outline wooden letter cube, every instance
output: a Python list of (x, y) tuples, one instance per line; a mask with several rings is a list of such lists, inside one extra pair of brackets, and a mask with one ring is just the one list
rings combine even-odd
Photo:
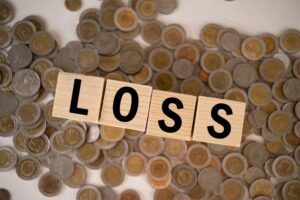
[[(188, 141), (191, 139), (194, 116), (196, 104), (196, 97), (189, 95), (163, 91), (157, 90), (153, 90), (148, 121), (147, 130), (146, 134), (155, 136), (175, 139), (179, 139)], [(174, 98), (178, 99), (182, 102), (183, 108), (179, 108), (173, 103), (169, 104), (169, 109), (175, 113), (180, 117), (182, 121), (181, 126), (176, 132), (167, 132), (161, 129), (159, 125), (159, 120), (164, 120), (165, 124), (169, 127), (175, 126), (175, 121), (164, 113), (162, 106), (165, 100), (170, 98)]]
[[(149, 108), (150, 101), (152, 92), (152, 87), (148, 86), (119, 81), (111, 80), (107, 80), (106, 85), (105, 92), (101, 114), (100, 119), (100, 124), (112, 126), (129, 129), (141, 131), (145, 131), (148, 116)], [(119, 103), (116, 103), (117, 109), (119, 114), (124, 117), (129, 116), (132, 110), (131, 109), (137, 108), (135, 113), (129, 121), (117, 119), (114, 113), (113, 107), (114, 101), (118, 102), (117, 99), (119, 99)], [(135, 91), (138, 97), (138, 105), (134, 102), (132, 98), (131, 93), (126, 92), (122, 92), (119, 97), (120, 98), (115, 98), (118, 92), (123, 91), (124, 87), (128, 87)]]
[[(99, 77), (89, 76), (71, 73), (60, 72), (58, 77), (56, 90), (55, 95), (53, 111), (53, 116), (56, 117), (88, 122), (94, 123), (98, 123), (101, 105), (104, 86), (105, 79)], [(73, 109), (71, 109), (71, 104), (72, 98), (76, 103), (76, 99), (78, 100), (77, 105), (73, 104), (77, 110), (85, 110), (84, 114), (73, 113), (69, 111)], [(75, 82), (78, 83), (80, 82), (80, 87), (77, 87), (77, 93), (79, 88), (79, 94), (78, 98), (71, 97), (76, 90), (74, 86), (76, 86)]]
[[(198, 104), (193, 136), (193, 140), (198, 141), (223, 145), (227, 145), (232, 146), (239, 147), (241, 142), (242, 131), (245, 111), (245, 103), (241, 102), (221, 99), (205, 97), (200, 96), (198, 99)], [(214, 130), (220, 136), (224, 129), (223, 125), (215, 121), (212, 117), (211, 110), (212, 112), (213, 107), (220, 103), (228, 105), (232, 109), (232, 114), (226, 114), (225, 110), (221, 108), (218, 112), (218, 115), (230, 123), (231, 129), (228, 136), (223, 138), (216, 138), (211, 135), (208, 131), (208, 126), (213, 126)]]

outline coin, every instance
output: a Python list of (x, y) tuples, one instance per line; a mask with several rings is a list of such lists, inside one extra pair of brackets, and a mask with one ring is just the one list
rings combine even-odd
[(188, 150), (186, 154), (186, 160), (188, 164), (197, 169), (201, 169), (204, 168), (209, 165), (209, 164), (211, 160), (211, 156), (210, 152), (208, 148), (202, 144), (198, 143), (191, 145), (188, 149)]
[(38, 31), (45, 31), (46, 27), (45, 23), (44, 22), (41, 18), (42, 17), (40, 17), (36, 15), (30, 15), (24, 18), (24, 20), (26, 20), (30, 22), (35, 26), (37, 32)]
[(46, 56), (50, 54), (55, 48), (55, 41), (51, 35), (47, 32), (43, 31), (39, 31), (32, 36), (29, 43), (31, 49), (33, 53), (39, 56)]
[(47, 90), (51, 92), (55, 92), (59, 72), (63, 71), (62, 70), (58, 68), (54, 67), (53, 68), (49, 68), (45, 70), (45, 71), (42, 75), (41, 80), (43, 87)]
[(154, 75), (152, 79), (152, 84), (155, 89), (166, 91), (174, 91), (176, 90), (178, 86), (178, 82), (174, 75), (171, 72), (167, 71), (163, 71), (155, 74)]
[(77, 162), (74, 162), (74, 170), (72, 175), (68, 178), (64, 180), (64, 184), (72, 188), (78, 188), (84, 185), (86, 181), (87, 175), (86, 169), (85, 169), (84, 165), (81, 164)]
[(155, 44), (159, 42), (160, 42), (162, 33), (164, 26), (160, 21), (152, 20), (154, 21), (149, 21), (144, 23), (142, 26), (141, 35), (144, 40), (148, 43), (151, 44)]
[(101, 3), (101, 8), (103, 8), (109, 6), (118, 7), (116, 8), (124, 7), (124, 5), (122, 1), (120, 0), (103, 0), (102, 5)]
[(190, 166), (186, 164), (180, 164), (173, 168), (172, 171), (172, 184), (174, 184), (174, 186), (180, 190), (184, 190), (184, 191), (192, 189), (197, 183), (197, 172)]
[(36, 138), (26, 138), (25, 143), (25, 149), (28, 154), (34, 156), (40, 156), (46, 154), (49, 150), (50, 146), (50, 142), (47, 136), (46, 135), (42, 135)]
[(86, 166), (91, 169), (99, 169), (103, 167), (107, 162), (108, 161), (106, 157), (104, 155), (102, 150), (99, 150), (99, 154), (98, 158), (94, 161), (90, 163), (85, 163)]
[(173, 63), (173, 56), (170, 51), (164, 48), (155, 48), (157, 49), (153, 49), (149, 55), (148, 60), (148, 62), (152, 69), (156, 71), (161, 71), (170, 69)]
[(46, 105), (43, 106), (43, 111), (44, 117), (48, 124), (52, 125), (53, 126), (57, 126), (62, 124), (65, 120), (61, 118), (59, 118), (53, 117), (53, 110), (54, 100), (51, 100), (53, 101), (49, 101)]
[(158, 2), (154, 0), (139, 0), (136, 4), (135, 9), (138, 17), (143, 20), (152, 20), (156, 18), (158, 14), (159, 10), (158, 6)]
[(102, 199), (113, 200), (117, 199), (118, 198), (118, 194), (116, 192), (113, 188), (108, 186), (103, 186), (105, 187), (101, 187), (99, 188), (101, 195)]
[(145, 172), (147, 161), (145, 157), (141, 153), (137, 152), (132, 152), (124, 159), (123, 166), (126, 173), (132, 176), (136, 176), (140, 175)]
[(13, 25), (12, 30), (14, 41), (15, 41), (20, 44), (28, 44), (31, 38), (34, 34), (36, 32), (36, 28), (35, 28), (34, 24), (29, 21), (25, 20), (20, 20), (22, 21), (19, 21)]
[(268, 82), (274, 82), (279, 80), (282, 78), (283, 78), (285, 71), (285, 67), (281, 60), (280, 60), (276, 58), (268, 58), (270, 59), (266, 59), (260, 64), (259, 71), (260, 74), (263, 79)]
[(230, 89), (225, 93), (224, 98), (227, 99), (235, 101), (238, 101), (247, 103), (248, 99), (248, 97), (246, 93), (243, 89), (239, 88), (232, 88)]
[(171, 24), (163, 28), (161, 39), (161, 40), (164, 45), (165, 46), (170, 49), (175, 49), (181, 44), (183, 44), (186, 39), (186, 33), (184, 29), (181, 25), (177, 24)]
[(292, 101), (296, 101), (300, 100), (300, 94), (297, 92), (300, 92), (300, 80), (295, 78), (291, 78), (286, 81), (285, 82), (283, 86), (283, 93), (286, 98)]
[(11, 196), (9, 191), (7, 189), (1, 188), (0, 189), (0, 199), (5, 200), (10, 200)]
[(252, 167), (248, 168), (244, 175), (244, 178), (247, 183), (251, 185), (255, 180), (260, 179), (266, 178), (266, 175), (263, 169), (259, 167)]
[(231, 74), (228, 71), (224, 69), (217, 69), (218, 70), (214, 70), (212, 73), (211, 72), (209, 76), (208, 83), (209, 87), (215, 92), (220, 93), (224, 93), (232, 87), (233, 82)]
[(81, 21), (80, 21), (76, 28), (76, 32), (79, 39), (83, 42), (88, 43), (92, 42), (96, 39), (98, 34), (100, 33), (100, 28), (99, 26), (94, 20), (90, 19), (86, 19)]
[(66, 155), (60, 155), (52, 159), (49, 167), (49, 171), (51, 174), (51, 175), (60, 180), (69, 178), (73, 173), (74, 169), (74, 164), (71, 157), (70, 157)]
[(99, 21), (100, 26), (107, 30), (116, 30), (117, 28), (114, 21), (114, 15), (116, 12), (118, 8), (112, 6), (108, 6), (102, 9), (101, 9), (98, 15), (99, 15), (98, 21)]
[(229, 153), (223, 158), (222, 163), (222, 168), (225, 174), (230, 177), (235, 178), (241, 178), (246, 173), (248, 166), (247, 160), (245, 158), (242, 154), (238, 153)]
[(262, 82), (258, 82), (251, 84), (251, 85), (248, 91), (248, 95), (250, 102), (257, 106), (263, 106), (268, 104), (271, 100), (272, 96), (270, 87), (266, 84)]
[(13, 37), (11, 30), (9, 26), (3, 25), (4, 26), (0, 26), (0, 49), (4, 49), (6, 48), (11, 44)]
[(80, 20), (78, 21), (86, 20), (84, 19), (89, 19), (93, 20), (98, 23), (99, 19), (99, 11), (100, 13), (99, 9), (93, 8), (89, 8), (85, 10), (80, 14)]
[(188, 78), (184, 80), (183, 80), (180, 86), (180, 92), (186, 94), (197, 96), (200, 96), (204, 94), (204, 85), (200, 79), (199, 81), (199, 78), (195, 76), (193, 76)]
[(35, 102), (22, 102), (17, 109), (16, 113), (16, 117), (20, 125), (25, 125), (29, 126), (34, 124), (40, 119), (41, 115), (41, 110), (39, 105)]
[(225, 62), (223, 55), (216, 51), (206, 51), (201, 57), (200, 65), (203, 70), (208, 73), (210, 73), (215, 70), (223, 67), (223, 66)]
[(4, 92), (0, 91), (0, 102), (5, 102), (5, 104), (3, 103), (0, 104), (0, 116), (9, 116), (16, 112), (18, 106), (18, 102), (17, 99), (13, 93), (9, 92)]
[(257, 79), (257, 73), (255, 69), (249, 64), (245, 63), (243, 63), (236, 66), (233, 71), (233, 78), (234, 82), (240, 87), (245, 88), (251, 87), (249, 86), (254, 83)]
[(187, 145), (185, 141), (172, 139), (166, 139), (165, 142), (165, 147), (163, 153), (164, 155), (170, 159), (180, 159), (184, 158), (185, 155), (187, 150)]
[(298, 59), (294, 62), (293, 66), (293, 70), (292, 68), (294, 75), (298, 78), (300, 78), (300, 59)]
[(172, 188), (169, 187), (167, 188), (155, 190), (154, 196), (153, 199), (156, 200), (173, 200), (174, 195), (175, 197), (176, 191)]
[(109, 32), (103, 31), (97, 35), (93, 41), (93, 43), (99, 54), (104, 55), (113, 55), (119, 51), (120, 47), (120, 41), (116, 34)]
[(138, 146), (141, 152), (142, 153), (146, 156), (148, 157), (152, 157), (157, 156), (163, 152), (164, 144), (164, 140), (163, 142), (162, 138), (157, 137), (148, 135), (145, 135), (141, 137), (138, 143)]
[(164, 14), (166, 15), (171, 13), (176, 9), (178, 5), (176, 0), (162, 0), (158, 1), (158, 7), (159, 13)]
[(155, 156), (149, 160), (146, 168), (146, 172), (148, 176), (155, 180), (161, 181), (163, 180), (170, 175), (172, 169), (171, 164), (167, 158), (160, 156)]
[(298, 180), (291, 180), (287, 182), (286, 182), (283, 187), (282, 190), (282, 195), (284, 199), (294, 200), (299, 199), (300, 195), (299, 191), (300, 187), (300, 181)]
[(125, 129), (116, 127), (101, 125), (100, 130), (101, 138), (109, 142), (115, 142), (119, 141), (124, 137), (125, 133)]
[(197, 185), (190, 190), (187, 191), (188, 196), (192, 199), (206, 199), (208, 196), (208, 192), (201, 187), (201, 186), (197, 184)]
[(0, 149), (0, 171), (8, 171), (12, 169), (16, 166), (17, 162), (17, 155), (15, 151), (12, 147), (8, 146), (1, 146)]
[(220, 171), (214, 168), (208, 167), (209, 168), (205, 168), (200, 171), (198, 177), (198, 184), (204, 189), (208, 191), (213, 191), (217, 189), (218, 189), (222, 182), (223, 177), (222, 176)]
[(186, 59), (188, 60), (194, 65), (198, 63), (199, 59), (200, 56), (199, 51), (195, 45), (190, 43), (186, 43), (179, 45), (175, 50), (175, 59)]
[(80, 51), (78, 56), (76, 60), (76, 64), (80, 72), (86, 73), (91, 72), (98, 68), (99, 62), (99, 56), (96, 50), (88, 48), (85, 48)]
[(298, 30), (294, 29), (290, 29), (282, 33), (279, 39), (279, 43), (281, 48), (286, 52), (291, 54), (296, 53), (300, 51), (300, 33)]
[(271, 56), (275, 54), (278, 50), (279, 47), (278, 40), (275, 36), (275, 35), (268, 33), (264, 34), (263, 33), (260, 37), (263, 41), (266, 47), (266, 56)]
[(96, 144), (92, 143), (84, 143), (77, 149), (76, 150), (76, 155), (79, 160), (84, 163), (90, 163), (96, 161), (99, 156), (99, 152), (100, 154), (99, 148)]
[(32, 156), (24, 156), (19, 160), (17, 165), (16, 168), (17, 175), (22, 179), (25, 180), (31, 180), (37, 177), (39, 173), (40, 164), (38, 159)]
[(285, 148), (283, 143), (281, 139), (276, 139), (278, 140), (266, 141), (266, 147), (269, 152), (275, 155), (277, 155), (281, 154), (285, 152)]
[(83, 129), (80, 126), (76, 125), (68, 125), (64, 127), (63, 126), (62, 133), (62, 140), (65, 145), (69, 147), (74, 149), (78, 148), (84, 143), (85, 137), (85, 133)]
[(121, 7), (115, 12), (114, 17), (114, 23), (117, 28), (122, 31), (130, 31), (134, 30), (137, 26), (138, 24), (138, 20), (137, 15), (133, 9), (128, 7)]
[(271, 131), (276, 134), (281, 136), (287, 134), (291, 129), (292, 128), (291, 119), (290, 114), (289, 116), (286, 112), (280, 111), (274, 111), (269, 117), (268, 122), (268, 126)]
[(183, 193), (179, 193), (175, 195), (173, 199), (174, 200), (191, 200), (191, 199), (187, 194)]
[(121, 200), (141, 200), (141, 199), (140, 195), (134, 190), (132, 189), (129, 189), (122, 191), (119, 195), (118, 199)]
[(138, 72), (142, 69), (143, 65), (143, 58), (139, 53), (132, 51), (124, 51), (126, 52), (121, 52), (120, 65), (120, 69), (125, 73), (130, 75), (134, 74)]
[(258, 60), (265, 56), (266, 52), (266, 47), (264, 42), (260, 38), (256, 37), (248, 37), (248, 38), (244, 40), (241, 47), (242, 53), (247, 59), (254, 61)]
[(110, 56), (106, 56), (100, 55), (99, 62), (99, 68), (105, 72), (109, 72), (114, 71), (118, 69), (120, 64), (120, 54), (115, 54), (117, 55)]
[(227, 71), (233, 72), (236, 67), (240, 64), (242, 64), (246, 62), (244, 59), (245, 58), (230, 58), (230, 59), (226, 61), (223, 67), (223, 68), (229, 70)]
[(50, 197), (56, 196), (61, 190), (62, 186), (62, 181), (58, 179), (53, 176), (48, 172), (40, 177), (38, 184), (39, 191), (45, 196)]
[(78, 191), (76, 197), (77, 200), (89, 199), (90, 200), (101, 200), (102, 198), (101, 199), (101, 194), (98, 188), (92, 185), (85, 185), (81, 187)]
[(200, 33), (200, 39), (203, 43), (203, 44), (209, 48), (215, 47), (217, 46), (216, 41), (217, 43), (217, 36), (222, 27), (220, 25), (216, 24), (206, 24), (202, 29)]
[(43, 57), (40, 57), (36, 59), (31, 63), (30, 68), (32, 70), (36, 72), (41, 77), (44, 72), (49, 68), (54, 67), (53, 63), (52, 61), (48, 59)]
[(117, 35), (121, 38), (128, 41), (131, 40), (135, 39), (141, 32), (141, 25), (138, 23), (136, 27), (133, 30), (129, 31), (125, 31), (117, 30)]
[(282, 180), (288, 180), (296, 177), (298, 172), (297, 171), (297, 164), (293, 158), (289, 156), (285, 155), (281, 155), (276, 158), (275, 159), (272, 164), (272, 171), (276, 177)]
[(246, 159), (247, 160), (249, 165), (254, 166), (261, 167), (265, 163), (269, 156), (269, 154), (264, 144), (257, 142), (251, 142), (247, 144), (246, 145), (243, 150), (243, 154)]
[(256, 179), (251, 185), (249, 189), (250, 195), (252, 197), (263, 196), (267, 196), (272, 197), (273, 189), (274, 186), (273, 185), (269, 180), (265, 179)]
[(238, 179), (234, 178), (230, 178), (228, 179), (227, 179), (221, 184), (220, 193), (223, 199), (240, 200), (241, 200), (244, 198), (245, 194), (245, 187), (243, 183)]
[(127, 144), (126, 140), (120, 140), (118, 143), (111, 148), (107, 150), (104, 150), (104, 156), (110, 160), (113, 160), (120, 161), (124, 159), (128, 153), (128, 142)]
[(77, 11), (81, 9), (82, 5), (82, 1), (80, 0), (65, 0), (65, 7), (70, 11)]
[(12, 66), (13, 71), (16, 71), (24, 68), (30, 65), (30, 64), (32, 60), (32, 53), (30, 49), (26, 46), (21, 44), (19, 44), (12, 47), (11, 48), (8, 53), (8, 58), (11, 68)]
[(16, 134), (14, 135), (13, 140), (14, 147), (19, 151), (25, 152), (25, 141), (26, 137), (23, 134), (21, 130), (18, 130)]
[(234, 51), (240, 48), (241, 44), (241, 37), (239, 33), (235, 29), (231, 28), (225, 28), (220, 31), (219, 32), (217, 36), (217, 42), (218, 46), (219, 46), (223, 49), (227, 51)]
[(66, 145), (64, 143), (61, 136), (62, 134), (62, 132), (61, 131), (57, 131), (53, 133), (50, 137), (50, 142), (51, 150), (58, 153), (67, 153), (71, 151), (72, 149)]
[(134, 83), (141, 84), (146, 84), (151, 80), (153, 73), (152, 69), (151, 68), (148, 64), (144, 63), (142, 69), (137, 73), (133, 75), (131, 75), (129, 76), (129, 80)]
[(121, 165), (115, 162), (110, 162), (112, 163), (107, 163), (103, 168), (101, 172), (101, 179), (105, 185), (114, 187), (118, 186), (123, 183), (125, 175), (124, 170), (123, 170)]
[(46, 125), (46, 120), (42, 119), (41, 120), (36, 123), (37, 124), (32, 125), (29, 127), (21, 127), (22, 130), (24, 135), (26, 136), (24, 137), (31, 138), (35, 138), (40, 136), (46, 131), (47, 123)]
[(278, 110), (280, 110), (280, 106), (279, 106), (278, 102), (273, 99), (266, 105), (261, 107), (260, 106), (260, 110), (261, 110), (267, 114), (268, 115), (269, 115), (275, 111)]
[(0, 64), (6, 64), (7, 65), (9, 63), (8, 58), (7, 52), (3, 50), (0, 50)]
[(9, 1), (3, 0), (5, 1), (1, 1), (0, 6), (0, 11), (1, 9), (0, 15), (1, 15), (0, 19), (0, 23), (1, 25), (9, 23), (14, 17), (15, 13), (14, 9), (12, 5)]
[(176, 77), (181, 79), (185, 79), (188, 78), (193, 75), (194, 70), (194, 66), (193, 65), (189, 60), (185, 59), (179, 59), (175, 61), (172, 67), (172, 70)]
[(262, 128), (266, 125), (268, 117), (268, 115), (264, 112), (261, 110), (254, 110), (250, 112), (248, 116), (248, 120), (252, 126), (253, 128), (258, 129)]

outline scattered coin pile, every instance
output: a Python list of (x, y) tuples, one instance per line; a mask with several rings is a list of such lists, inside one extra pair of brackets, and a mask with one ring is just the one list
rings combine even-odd
[[(21, 179), (30, 180), (39, 177), (39, 189), (42, 194), (49, 197), (57, 195), (64, 185), (73, 188), (79, 188), (76, 199), (103, 200), (127, 199), (136, 200), (143, 199), (134, 189), (128, 189), (117, 195), (113, 188), (122, 184), (128, 175), (137, 176), (146, 173), (148, 183), (156, 189), (153, 200), (195, 200), (204, 199), (215, 200), (219, 199), (232, 200), (252, 199), (259, 200), (300, 200), (300, 190), (299, 168), (300, 162), (300, 59), (294, 55), (300, 52), (300, 30), (290, 29), (281, 34), (279, 38), (270, 33), (253, 36), (242, 34), (234, 29), (215, 24), (209, 24), (202, 28), (199, 39), (189, 39), (183, 27), (178, 24), (165, 24), (155, 19), (160, 14), (169, 14), (177, 7), (176, 0), (130, 0), (128, 6), (117, 0), (103, 0), (100, 9), (88, 9), (81, 14), (76, 30), (79, 40), (69, 42), (65, 47), (59, 48), (58, 44), (47, 30), (42, 20), (37, 16), (29, 16), (10, 27), (6, 25), (14, 18), (14, 7), (7, 1), (2, 0), (0, 6), (0, 137), (13, 137), (14, 147), (0, 146), (0, 171), (7, 171), (15, 168), (17, 174)], [(60, 71), (82, 73), (117, 80), (151, 85), (156, 89), (179, 92), (197, 96), (202, 95), (247, 102), (247, 112), (244, 119), (242, 144), (240, 148), (195, 142), (189, 142), (160, 138), (146, 135), (142, 132), (60, 119), (52, 117), (53, 99), (44, 105), (40, 102), (49, 94), (55, 94), (57, 76)], [(99, 177), (105, 186), (99, 187), (87, 183), (87, 168), (99, 171)], [(140, 34), (149, 45), (145, 50), (133, 39)], [(71, 0), (66, 0), (67, 9), (77, 10), (80, 5), (73, 5)], [(247, 137), (252, 133), (261, 138), (260, 142), (251, 140)], [(48, 172), (41, 176), (41, 167), (49, 168)], [(1, 197), (7, 195), (7, 191), (0, 190)]]

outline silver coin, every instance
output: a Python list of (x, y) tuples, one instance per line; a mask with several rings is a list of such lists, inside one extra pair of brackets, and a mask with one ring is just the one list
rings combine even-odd
[(257, 73), (255, 69), (249, 64), (245, 63), (243, 63), (238, 65), (237, 65), (233, 71), (233, 79), (236, 84), (240, 87), (246, 88), (250, 87), (250, 85), (256, 81), (257, 77)]
[(120, 41), (118, 37), (114, 33), (110, 32), (106, 32), (104, 31), (97, 35), (95, 39), (94, 38), (93, 43), (99, 54), (104, 55), (113, 55), (119, 51), (120, 49)]
[(244, 59), (240, 58), (231, 58), (224, 64), (223, 68), (229, 70), (227, 71), (233, 72), (237, 65), (238, 66), (240, 64), (242, 64), (246, 62)]
[(4, 0), (0, 2), (1, 15), (2, 15), (0, 22), (1, 25), (9, 23), (14, 17), (15, 15), (15, 11), (10, 1), (9, 1)]
[(116, 200), (118, 198), (118, 194), (116, 192), (113, 188), (108, 186), (103, 186), (105, 187), (100, 187), (99, 189), (101, 193), (102, 199), (105, 200)]
[(185, 59), (179, 59), (175, 61), (172, 67), (172, 70), (176, 77), (180, 79), (184, 79), (188, 78), (193, 75), (194, 70), (194, 66), (193, 65), (189, 60)]
[(268, 115), (264, 112), (260, 110), (253, 110), (253, 111), (249, 113), (248, 118), (248, 119), (250, 123), (255, 129), (259, 129), (264, 127), (266, 125), (268, 117)]
[(218, 35), (217, 42), (219, 42), (221, 47), (222, 48), (227, 51), (234, 51), (240, 48), (241, 44), (241, 38), (239, 34), (235, 29), (229, 28), (225, 28), (220, 31)]
[(35, 28), (34, 24), (29, 21), (24, 20), (20, 20), (22, 21), (19, 21), (13, 25), (12, 30), (14, 41), (15, 41), (19, 44), (28, 44), (31, 38), (34, 34), (36, 32), (36, 28)]
[(16, 166), (17, 162), (17, 155), (15, 151), (12, 147), (8, 146), (1, 146), (0, 149), (0, 171), (8, 171), (12, 169)]
[(262, 137), (266, 140), (264, 141), (275, 141), (281, 138), (279, 137), (281, 136), (279, 136), (275, 134), (271, 131), (270, 130), (270, 129), (266, 126), (262, 128), (261, 133)]
[(88, 130), (86, 136), (86, 141), (90, 143), (97, 141), (100, 135), (100, 132), (99, 125), (90, 125), (88, 128)]
[(32, 53), (29, 47), (26, 46), (21, 44), (19, 44), (12, 47), (11, 48), (8, 53), (8, 58), (11, 68), (12, 66), (13, 71), (17, 71), (26, 67), (29, 66), (32, 60)]
[(85, 185), (81, 187), (78, 191), (76, 195), (76, 200), (88, 199), (93, 198), (93, 200), (101, 200), (102, 198), (101, 199), (101, 194), (98, 188), (92, 185)]
[(9, 92), (4, 92), (0, 91), (0, 116), (9, 116), (13, 114), (16, 110), (18, 106), (18, 102), (17, 99), (13, 93)]
[(75, 62), (75, 58), (72, 58), (71, 56), (71, 52), (70, 48), (65, 48), (67, 47), (60, 49), (56, 55), (55, 56), (53, 60), (54, 65), (59, 68), (66, 72), (73, 72), (76, 67)]
[(138, 72), (142, 69), (144, 61), (143, 62), (143, 57), (138, 53), (134, 51), (124, 51), (126, 52), (121, 52), (120, 63), (120, 69), (125, 73), (130, 75), (134, 74)]
[(213, 191), (217, 189), (218, 189), (222, 182), (223, 177), (220, 171), (214, 168), (210, 167), (206, 168), (205, 168), (200, 171), (198, 177), (198, 184), (204, 189), (209, 191)]
[(10, 45), (11, 45), (13, 37), (12, 32), (9, 26), (3, 25), (4, 26), (0, 26), (0, 34), (1, 38), (0, 43), (0, 49), (4, 49), (8, 47)]
[(23, 97), (31, 97), (38, 93), (41, 83), (39, 75), (35, 72), (29, 69), (23, 69), (25, 70), (21, 70), (14, 74), (14, 76), (12, 82), (12, 86), (15, 92), (19, 95)]
[(74, 60), (75, 59), (78, 57), (79, 53), (82, 49), (83, 48), (83, 44), (79, 41), (71, 41), (67, 43), (65, 47), (66, 51), (67, 50), (69, 58)]
[(286, 81), (283, 86), (283, 93), (287, 99), (291, 100), (292, 101), (296, 101), (300, 100), (300, 80), (295, 78), (291, 78)]
[(263, 165), (269, 157), (269, 154), (264, 144), (257, 142), (252, 142), (248, 144), (244, 147), (243, 153), (249, 164), (253, 166), (262, 167)]
[(44, 31), (46, 30), (46, 26), (45, 23), (42, 18), (36, 15), (30, 15), (26, 17), (23, 19), (29, 21), (35, 26), (36, 30), (37, 31)]
[(51, 150), (48, 151), (48, 152), (38, 157), (39, 160), (41, 165), (44, 167), (49, 168), (51, 162), (53, 158), (57, 157), (58, 155), (59, 157), (59, 154)]
[(158, 2), (158, 7), (159, 13), (163, 14), (167, 14), (166, 15), (171, 13), (177, 8), (178, 4), (176, 0), (161, 0), (159, 1)]
[(64, 155), (60, 155), (56, 157), (52, 159), (52, 160), (49, 167), (49, 172), (56, 178), (60, 180), (68, 178), (73, 174), (74, 166), (74, 164), (72, 160), (73, 159), (68, 156)]

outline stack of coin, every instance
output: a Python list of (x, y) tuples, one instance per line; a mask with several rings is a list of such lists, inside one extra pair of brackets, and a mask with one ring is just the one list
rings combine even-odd
[[(270, 33), (255, 35), (246, 35), (233, 28), (211, 23), (204, 26), (198, 39), (191, 38), (180, 24), (169, 24), (160, 22), (157, 18), (160, 14), (169, 14), (177, 8), (177, 2), (173, 0), (130, 0), (127, 7), (121, 0), (103, 0), (99, 8), (89, 8), (81, 13), (76, 30), (78, 41), (71, 41), (61, 48), (40, 17), (33, 14), (19, 20), (10, 27), (9, 23), (15, 15), (14, 7), (8, 0), (1, 0), (0, 6), (0, 137), (12, 137), (14, 147), (0, 146), (0, 171), (7, 171), (15, 168), (18, 176), (25, 180), (35, 179), (41, 172), (41, 165), (50, 169), (39, 179), (39, 191), (46, 196), (56, 196), (64, 185), (74, 188), (78, 188), (77, 199), (142, 199), (143, 195), (132, 189), (125, 190), (118, 195), (113, 188), (122, 184), (125, 179), (125, 174), (132, 176), (146, 175), (148, 183), (156, 190), (152, 199), (159, 200), (188, 199), (253, 199), (257, 200), (280, 199), (299, 199), (300, 127), (300, 61), (296, 54), (300, 52), (300, 31), (292, 28), (283, 32), (278, 38)], [(147, 135), (143, 132), (56, 118), (52, 116), (53, 100), (59, 71), (73, 72), (147, 85), (159, 90), (179, 92), (190, 95), (222, 98), (247, 103), (241, 148), (167, 139)], [(100, 188), (87, 182), (87, 169), (100, 170), (100, 177), (105, 186)], [(68, 10), (77, 11), (83, 6), (81, 0), (65, 0), (65, 5)], [(140, 35), (148, 45), (145, 49), (133, 39)], [(18, 158), (14, 148), (18, 151), (29, 154)], [(253, 134), (261, 139), (251, 142)]]

